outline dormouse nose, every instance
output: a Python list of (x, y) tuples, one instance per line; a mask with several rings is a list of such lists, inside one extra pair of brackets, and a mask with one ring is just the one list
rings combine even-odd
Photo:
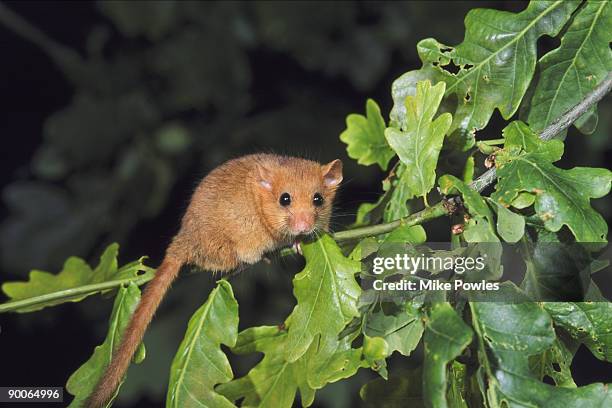
[(301, 212), (299, 213), (295, 213), (292, 218), (291, 223), (292, 230), (297, 234), (308, 233), (312, 231), (314, 224), (314, 216), (306, 212)]

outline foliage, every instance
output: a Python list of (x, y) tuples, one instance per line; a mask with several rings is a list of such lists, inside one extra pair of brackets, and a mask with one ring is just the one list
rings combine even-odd
[(612, 172), (607, 169), (577, 167), (566, 171), (551, 164), (560, 159), (563, 153), (563, 144), (559, 141), (539, 142), (535, 133), (524, 127), (520, 135), (521, 141), (517, 142), (519, 136), (513, 133), (521, 125), (513, 127), (503, 135), (507, 138), (503, 150), (496, 156), (499, 180), (492, 198), (505, 206), (510, 206), (521, 192), (535, 193), (535, 210), (537, 215), (544, 223), (546, 229), (556, 232), (560, 230), (563, 225), (567, 225), (579, 242), (605, 242), (607, 238), (607, 223), (590, 205), (590, 199), (604, 196), (609, 192), (612, 179)]
[[(95, 293), (104, 293), (132, 280), (144, 283), (152, 278), (154, 270), (143, 264), (144, 257), (118, 268), (117, 258), (119, 246), (111, 243), (100, 257), (100, 262), (94, 270), (79, 257), (71, 257), (66, 261), (62, 270), (57, 274), (35, 270), (31, 271), (27, 282), (7, 282), (2, 285), (2, 291), (12, 300), (2, 305), (2, 310), (15, 310), (19, 312), (30, 312), (69, 301), (77, 302)], [(20, 306), (25, 302), (29, 303), (27, 307)]]
[(472, 331), (462, 320), (449, 303), (437, 303), (432, 306), (423, 339), (425, 350), (425, 359), (423, 367), (423, 394), (426, 401), (433, 406), (440, 407), (447, 407), (446, 389), (449, 381), (447, 377), (448, 373), (447, 368), (448, 363), (457, 358), (472, 341)]
[[(464, 149), (474, 146), (475, 131), (485, 128), (496, 107), (505, 119), (509, 119), (517, 110), (533, 76), (536, 64), (537, 53), (536, 42), (541, 35), (557, 36), (580, 2), (576, 1), (532, 1), (525, 10), (517, 14), (487, 9), (474, 9), (465, 18), (466, 32), (464, 41), (455, 47), (449, 47), (433, 39), (422, 40), (417, 46), (424, 67), (419, 71), (435, 82), (442, 81), (446, 83), (446, 96), (456, 95), (456, 104), (451, 131), (457, 145)], [(457, 73), (450, 72), (450, 63), (460, 68)], [(401, 109), (397, 109), (399, 122), (405, 121)]]
[[(349, 115), (342, 137), (350, 156), (363, 165), (377, 164), (383, 169), (395, 162), (383, 184), (384, 194), (378, 202), (362, 204), (348, 242), (340, 247), (332, 235), (323, 234), (302, 245), (306, 265), (292, 280), (296, 305), (282, 324), (246, 328), (238, 334), (238, 306), (229, 283), (223, 279), (193, 316), (171, 367), (168, 406), (291, 407), (298, 397), (303, 407), (312, 405), (323, 387), (369, 369), (381, 376), (361, 388), (360, 397), (371, 406), (400, 406), (407, 401), (426, 407), (609, 406), (612, 402), (607, 384), (597, 383), (576, 387), (570, 366), (579, 345), (584, 344), (598, 360), (611, 362), (612, 330), (610, 303), (602, 297), (590, 274), (606, 267), (594, 259), (596, 250), (607, 242), (607, 225), (590, 201), (609, 194), (612, 174), (608, 169), (578, 167), (567, 170), (554, 165), (564, 154), (564, 141), (539, 139), (537, 134), (600, 82), (612, 65), (609, 43), (612, 38), (611, 3), (594, 1), (533, 1), (519, 14), (486, 9), (472, 10), (465, 19), (465, 41), (453, 48), (428, 38), (417, 45), (423, 67), (400, 76), (391, 89), (394, 105), (387, 123), (373, 99), (366, 102), (366, 115)], [(456, 224), (447, 231), (452, 250), (431, 250), (435, 255), (463, 255), (464, 243), (493, 245), (487, 264), (487, 278), (499, 279), (505, 272), (500, 266), (499, 242), (519, 243), (526, 272), (520, 287), (505, 281), (501, 291), (508, 301), (480, 301), (451, 290), (389, 298), (367, 286), (373, 277), (366, 267), (369, 258), (403, 253), (416, 254), (431, 233), (420, 224), (442, 215), (431, 208), (453, 205), (445, 213)], [(80, 403), (101, 371), (137, 299), (137, 285), (147, 281), (137, 271), (150, 271), (140, 261), (118, 269), (115, 246), (110, 246), (95, 271), (73, 258), (58, 275), (33, 273), (29, 282), (4, 284), (3, 290), (14, 299), (3, 310), (30, 311), (67, 301), (78, 301), (88, 294), (119, 288), (107, 339), (69, 380), (67, 388)], [(483, 154), (496, 171), (496, 189), (487, 197), (468, 185)], [(159, 38), (172, 26), (178, 9), (170, 8), (157, 25), (127, 26), (126, 34)], [(528, 121), (510, 121), (499, 140), (478, 140), (496, 108), (507, 122), (519, 111)], [(259, 353), (264, 355), (243, 377), (235, 378), (222, 344), (237, 356)], [(548, 303), (549, 297), (566, 294), (565, 281), (588, 288), (585, 298)], [(205, 88), (191, 94), (171, 95), (166, 102), (178, 110), (185, 102), (182, 98), (221, 98)], [(398, 377), (387, 364), (391, 354), (421, 366)], [(561, 38), (559, 47), (538, 60), (536, 42), (544, 35)], [(264, 31), (278, 48), (291, 47), (301, 38), (280, 39), (273, 24)], [(416, 278), (393, 268), (380, 276), (384, 282)], [(180, 88), (189, 77), (187, 65), (171, 68)], [(592, 131), (594, 109), (576, 123), (579, 130)], [(574, 244), (575, 251), (546, 251), (546, 244)], [(123, 3), (118, 9), (108, 6), (109, 15), (122, 15), (130, 8)], [(576, 271), (558, 262), (573, 257), (578, 260)], [(448, 171), (444, 161), (459, 158), (462, 165)], [(424, 356), (421, 363), (413, 352), (422, 344)], [(445, 196), (438, 204), (430, 205), (427, 197)], [(458, 272), (451, 271), (446, 283), (459, 280)], [(155, 70), (165, 71), (164, 61), (156, 61)], [(86, 286), (90, 292), (65, 292)], [(61, 293), (50, 301), (44, 300), (49, 293)], [(219, 75), (244, 75), (239, 72), (215, 73)], [(241, 58), (229, 51), (224, 58)], [(380, 232), (380, 223), (393, 227)], [(196, 45), (202, 38), (193, 33)]]
[[(238, 305), (233, 295), (231, 286), (225, 281), (219, 281), (218, 286), (211, 293), (207, 301), (196, 312), (190, 320), (184, 339), (179, 348), (172, 364), (166, 406), (171, 407), (193, 407), (202, 406), (229, 407), (233, 406), (228, 400), (214, 391), (214, 386), (219, 383), (226, 382), (232, 379), (233, 375), (230, 364), (225, 355), (220, 349), (220, 343), (231, 347), (236, 345), (238, 325)], [(215, 367), (214, 371), (202, 379), (199, 374), (209, 367)]]
[(385, 122), (381, 115), (379, 107), (374, 100), (369, 99), (366, 103), (366, 116), (355, 114), (348, 115), (346, 121), (347, 128), (340, 136), (341, 140), (348, 145), (347, 152), (350, 157), (358, 160), (358, 163), (364, 165), (379, 164), (382, 170), (386, 170), (390, 159), (395, 155), (387, 143), (384, 133), (385, 127)]
[(491, 388), (487, 389), (489, 401), (496, 405), (504, 403), (517, 405), (554, 406), (568, 405), (574, 407), (606, 406), (612, 401), (606, 385), (596, 384), (575, 388), (556, 387), (542, 382), (529, 369), (528, 358), (543, 352), (555, 342), (555, 334), (550, 315), (536, 303), (530, 302), (515, 304), (505, 304), (482, 302), (471, 305), (473, 323), (479, 338), (479, 360), (484, 368), (483, 374)]
[(433, 188), (435, 181), (435, 170), (439, 153), (442, 147), (443, 139), (451, 123), (452, 117), (450, 113), (444, 113), (432, 122), (445, 90), (445, 86), (442, 82), (433, 87), (429, 82), (421, 82), (417, 85), (416, 96), (406, 96), (406, 125), (400, 130), (389, 128), (385, 133), (388, 141), (404, 165), (401, 181), (406, 186), (409, 192), (406, 199), (421, 195), (425, 198), (427, 193)]
[(299, 302), (281, 327), (260, 327), (248, 329), (241, 333), (234, 351), (241, 354), (256, 352), (263, 352), (265, 356), (246, 376), (221, 387), (221, 392), (232, 399), (245, 398), (244, 405), (270, 407), (291, 406), (298, 388), (304, 406), (312, 404), (316, 390), (331, 382), (353, 375), (360, 367), (368, 365), (368, 356), (375, 354), (379, 346), (351, 349), (352, 336), (339, 338), (340, 333), (351, 320), (358, 315), (357, 302), (361, 291), (354, 277), (360, 264), (343, 256), (335, 242), (328, 236), (323, 236), (313, 243), (302, 245), (307, 266), (294, 278), (294, 294)]
[[(578, 102), (602, 80), (612, 69), (612, 51), (606, 44), (609, 39), (609, 28), (612, 23), (612, 9), (606, 1), (588, 1), (581, 8), (567, 29), (561, 40), (560, 46), (556, 49), (543, 56), (539, 64), (541, 71), (539, 79), (530, 103), (529, 114), (527, 120), (533, 130), (537, 132), (549, 125), (552, 121)], [(575, 124), (583, 133), (592, 133), (597, 122), (596, 107), (590, 109), (589, 113), (577, 120)]]
[[(24, 276), (34, 267), (47, 270), (57, 269), (70, 254), (85, 257), (99, 253), (109, 242), (126, 242), (137, 226), (160, 215), (169, 204), (177, 204), (171, 214), (176, 214), (187, 197), (175, 198), (170, 192), (188, 192), (197, 178), (228, 157), (253, 152), (253, 146), (283, 153), (316, 154), (311, 146), (326, 145), (334, 152), (341, 152), (341, 143), (330, 144), (330, 136), (339, 129), (338, 119), (354, 106), (356, 94), (375, 94), (377, 84), (389, 80), (391, 59), (405, 65), (413, 56), (405, 41), (424, 27), (423, 15), (440, 20), (437, 32), (452, 35), (458, 23), (452, 14), (440, 17), (430, 4), (410, 2), (393, 2), (360, 5), (348, 2), (321, 5), (307, 2), (280, 4), (261, 2), (132, 2), (119, 0), (91, 3), (78, 9), (90, 11), (77, 27), (59, 27), (62, 33), (73, 32), (73, 50), (46, 35), (41, 42), (26, 36), (20, 46), (32, 41), (54, 61), (33, 72), (28, 64), (21, 83), (32, 84), (31, 76), (44, 81), (48, 71), (57, 72), (51, 79), (62, 82), (61, 89), (67, 88), (65, 97), (57, 96), (42, 129), (41, 143), (33, 153), (32, 160), (15, 174), (17, 180), (3, 188), (2, 195), (8, 218), (0, 224), (0, 264), (3, 270)], [(463, 14), (469, 5), (457, 3), (446, 8)], [(45, 27), (31, 29), (43, 35), (59, 34)], [(348, 89), (347, 96), (337, 93), (338, 86)], [(16, 31), (10, 40), (16, 42), (23, 32)], [(39, 134), (21, 136), (38, 141)], [(88, 23), (95, 23), (87, 33), (82, 30)], [(5, 6), (18, 12), (19, 6)], [(306, 79), (303, 84), (292, 77)]]
[[(134, 311), (140, 300), (140, 289), (132, 282), (125, 286), (121, 286), (118, 291), (115, 300), (109, 323), (109, 329), (106, 338), (103, 343), (95, 348), (91, 357), (71, 375), (67, 382), (66, 387), (69, 393), (75, 396), (70, 406), (73, 407), (80, 407), (91, 393), (104, 372), (104, 368), (109, 364), (112, 358), (113, 352), (120, 343), (124, 332)], [(144, 345), (141, 346), (134, 360), (137, 364), (144, 359), (145, 353)]]

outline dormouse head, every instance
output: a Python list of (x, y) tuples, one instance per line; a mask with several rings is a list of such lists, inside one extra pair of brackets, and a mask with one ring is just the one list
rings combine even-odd
[(257, 167), (257, 187), (260, 191), (260, 206), (264, 220), (269, 230), (277, 235), (290, 239), (303, 235), (309, 235), (319, 230), (328, 230), (332, 209), (332, 204), (338, 187), (342, 179), (342, 162), (338, 159), (323, 165), (313, 161), (288, 157), (275, 156), (261, 161)]

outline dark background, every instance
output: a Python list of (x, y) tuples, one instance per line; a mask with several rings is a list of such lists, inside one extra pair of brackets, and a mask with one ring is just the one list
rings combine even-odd
[[(0, 134), (3, 138), (1, 168), (0, 281), (24, 279), (32, 268), (58, 272), (67, 256), (78, 255), (93, 263), (110, 241), (121, 244), (120, 265), (147, 254), (151, 266), (158, 265), (196, 183), (212, 168), (230, 158), (249, 152), (270, 151), (304, 156), (324, 162), (340, 157), (345, 163), (345, 183), (340, 196), (336, 228), (348, 224), (359, 203), (377, 199), (383, 174), (374, 167), (359, 167), (347, 157), (339, 138), (347, 113), (364, 111), (366, 97), (375, 98), (385, 116), (391, 108), (390, 85), (403, 72), (421, 67), (416, 52), (416, 41), (430, 36), (448, 44), (458, 44), (464, 35), (463, 17), (473, 6), (520, 11), (526, 2), (295, 2), (209, 3), (20, 1), (2, 3), (0, 23)], [(77, 304), (68, 304), (31, 314), (0, 316), (0, 385), (64, 385), (69, 375), (86, 360), (104, 335), (112, 301), (96, 296)], [(131, 369), (116, 406), (156, 406), (164, 400), (170, 362), (183, 335), (188, 318), (206, 298), (216, 278), (203, 272), (181, 278), (171, 291), (146, 336), (147, 359)], [(300, 259), (277, 260), (274, 265), (257, 265), (232, 281), (240, 306), (240, 328), (281, 322), (292, 308), (291, 279), (300, 266)], [(610, 118), (601, 113), (598, 131), (587, 137), (570, 130), (562, 168), (578, 165), (608, 167)], [(373, 375), (363, 371), (351, 381), (332, 385), (317, 394), (317, 406), (348, 407), (357, 404), (358, 387)], [(577, 384), (612, 380), (608, 367), (581, 349), (573, 364)], [(498, 138), (502, 121), (497, 112), (490, 126), (478, 137)], [(429, 236), (448, 237), (448, 222), (434, 223)], [(243, 375), (254, 360), (234, 360), (236, 375)], [(593, 203), (609, 221), (611, 213), (608, 199)], [(558, 45), (551, 39), (540, 40), (541, 53)], [(609, 99), (600, 104), (600, 112), (611, 112)]]

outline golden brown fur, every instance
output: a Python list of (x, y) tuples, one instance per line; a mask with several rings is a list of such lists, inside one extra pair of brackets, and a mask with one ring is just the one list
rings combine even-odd
[[(303, 159), (269, 154), (254, 154), (228, 161), (215, 169), (202, 180), (193, 195), (182, 221), (181, 228), (166, 251), (166, 255), (154, 278), (148, 285), (136, 310), (110, 365), (87, 402), (87, 407), (96, 408), (104, 406), (114, 395), (146, 330), (162, 298), (184, 264), (192, 264), (204, 269), (216, 272), (229, 272), (241, 265), (257, 263), (265, 253), (292, 243), (301, 232), (296, 232), (296, 225), (307, 225), (309, 232), (328, 229), (331, 212), (331, 205), (338, 185), (342, 179), (342, 162), (336, 160), (326, 165)], [(284, 192), (291, 196), (291, 204), (286, 206), (279, 205), (279, 198)], [(320, 207), (313, 204), (313, 196), (318, 192), (323, 198), (323, 203)]]

